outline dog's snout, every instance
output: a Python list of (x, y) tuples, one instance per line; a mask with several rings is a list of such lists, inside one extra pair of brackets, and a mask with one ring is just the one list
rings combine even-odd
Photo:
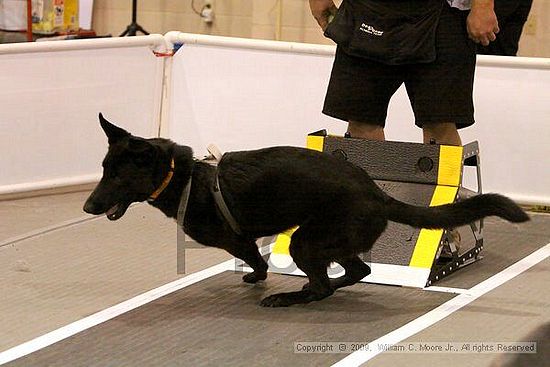
[(97, 206), (92, 200), (88, 199), (84, 205), (83, 209), (84, 211), (85, 212), (91, 214), (98, 214), (98, 210)]

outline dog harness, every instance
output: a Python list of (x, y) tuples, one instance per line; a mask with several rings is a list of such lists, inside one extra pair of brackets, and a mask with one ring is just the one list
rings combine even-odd
[[(242, 235), (241, 229), (235, 218), (231, 213), (224, 199), (220, 186), (219, 170), (217, 163), (221, 160), (222, 156), (216, 148), (216, 153), (211, 155), (215, 158), (214, 162), (206, 162), (216, 167), (216, 171), (214, 175), (214, 186), (212, 189), (212, 195), (218, 209), (227, 223), (236, 234)], [(191, 170), (191, 175), (189, 176), (189, 180), (182, 191), (176, 219), (177, 224), (183, 229), (183, 223), (185, 219), (185, 214), (187, 211), (187, 205), (189, 202), (189, 197), (191, 194), (191, 185), (193, 178), (193, 170)], [(208, 158), (203, 160), (203, 162), (209, 160)], [(208, 150), (211, 151), (210, 145)]]
[[(239, 235), (243, 234), (237, 222), (231, 213), (223, 197), (220, 187), (218, 170), (216, 167), (215, 178), (215, 183), (212, 192), (216, 205), (224, 218), (234, 232)], [(183, 191), (181, 196), (176, 219), (178, 225), (183, 228), (184, 221), (191, 190), (192, 178), (192, 174)]]
[(207, 150), (211, 155), (204, 160), (207, 161), (211, 161), (208, 163), (216, 167), (214, 185), (212, 192), (216, 205), (221, 213), (225, 220), (236, 234), (242, 235), (242, 231), (236, 220), (232, 214), (223, 197), (219, 180), (219, 168), (218, 163), (222, 160), (223, 154), (215, 144), (211, 144), (207, 146)]
[[(215, 160), (216, 169), (214, 186), (211, 190), (217, 207), (224, 218), (234, 232), (239, 235), (243, 235), (240, 227), (228, 207), (223, 197), (219, 181), (219, 169), (216, 164), (221, 160), (222, 156), (221, 152), (215, 146), (211, 145), (207, 148)], [(182, 193), (179, 204), (176, 219), (177, 224), (183, 229), (183, 226), (191, 189), (193, 169), (191, 173), (188, 181)], [(152, 193), (148, 199), (149, 202), (156, 200), (159, 195), (164, 191), (169, 184), (173, 176), (175, 167), (174, 159), (172, 158), (169, 171), (159, 188)]]

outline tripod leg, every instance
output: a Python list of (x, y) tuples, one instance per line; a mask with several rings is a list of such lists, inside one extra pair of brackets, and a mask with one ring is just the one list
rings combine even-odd
[(141, 32), (145, 35), (149, 35), (150, 33), (145, 30), (139, 25), (137, 25), (137, 30)]

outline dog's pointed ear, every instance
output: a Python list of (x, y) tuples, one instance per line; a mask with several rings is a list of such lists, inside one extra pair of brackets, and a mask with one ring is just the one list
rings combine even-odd
[(102, 113), (99, 113), (99, 119), (101, 126), (108, 138), (109, 145), (114, 144), (120, 140), (125, 137), (130, 136), (130, 133), (123, 129), (116, 126), (108, 121), (103, 117)]

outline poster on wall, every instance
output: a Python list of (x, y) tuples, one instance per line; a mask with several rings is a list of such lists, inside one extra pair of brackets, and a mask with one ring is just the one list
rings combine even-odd
[[(75, 31), (80, 28), (85, 29), (92, 29), (92, 22), (93, 0), (31, 0), (32, 12), (33, 32), (40, 34), (52, 34), (59, 31)], [(0, 30), (13, 31), (25, 31), (27, 28), (27, 0), (0, 0)]]

